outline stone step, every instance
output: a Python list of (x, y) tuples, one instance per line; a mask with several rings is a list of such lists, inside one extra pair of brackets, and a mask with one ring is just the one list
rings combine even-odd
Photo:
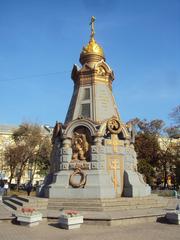
[(32, 208), (39, 209), (47, 209), (48, 201), (47, 199), (32, 198), (28, 198), (16, 196), (11, 196), (13, 197), (7, 197), (3, 199), (3, 203), (7, 205), (9, 207), (15, 210), (21, 210), (22, 207)]
[(157, 197), (146, 197), (142, 198), (125, 198), (107, 199), (65, 199), (61, 198), (59, 199), (57, 198), (49, 199), (50, 202), (73, 202), (71, 203), (78, 202), (83, 203), (83, 204), (87, 202), (95, 203), (99, 203), (102, 204), (102, 203), (106, 204), (121, 203), (127, 205), (132, 203), (133, 204), (137, 203), (150, 202), (158, 202), (163, 200), (163, 198)]
[(71, 204), (80, 205), (89, 205), (89, 204), (105, 206), (114, 206), (118, 205), (123, 206), (137, 205), (154, 204), (160, 204), (158, 203), (166, 204), (167, 201), (164, 201), (164, 199), (160, 200), (151, 200), (137, 201), (139, 200), (133, 201), (113, 201), (109, 200), (109, 202), (107, 201), (93, 201), (89, 200), (85, 201), (74, 199), (65, 200), (59, 199), (60, 200), (54, 199), (49, 199), (49, 205), (52, 204), (62, 204), (73, 205)]
[(125, 210), (140, 209), (159, 208), (163, 208), (168, 205), (167, 204), (168, 202), (169, 201), (164, 198), (160, 198), (156, 196), (149, 196), (151, 197), (137, 198), (128, 198), (108, 199), (85, 199), (87, 200), (81, 199), (49, 199), (48, 208), (49, 209), (53, 210), (54, 209), (60, 209), (62, 208), (67, 209), (71, 209), (89, 211), (112, 211)]
[(21, 201), (27, 202), (30, 203), (34, 203), (47, 204), (48, 203), (48, 199), (46, 198), (31, 197), (25, 196), (18, 196), (14, 195), (16, 196), (12, 196), (12, 198), (17, 199)]
[(29, 199), (27, 197), (21, 196), (13, 195), (12, 198), (17, 199), (24, 202), (29, 202)]
[(48, 206), (48, 209), (53, 210), (58, 210), (63, 209), (67, 210), (70, 209), (84, 211), (116, 211), (127, 210), (138, 209), (142, 209), (159, 208), (163, 208), (165, 207), (161, 204), (158, 205), (156, 204), (152, 205), (139, 205), (125, 206), (127, 207), (121, 206), (111, 206), (107, 207), (99, 206), (94, 206), (88, 205), (90, 206), (85, 206), (67, 205), (58, 205), (51, 207), (53, 206)]
[(96, 207), (92, 206), (87, 207), (83, 206), (79, 207), (75, 206), (59, 206), (59, 207), (57, 206), (52, 208), (48, 208), (48, 210), (56, 210), (58, 211), (63, 209), (64, 210), (69, 210), (71, 209), (81, 211), (89, 211), (96, 212), (94, 211), (100, 212), (105, 211), (103, 212), (114, 211), (127, 211), (131, 210), (146, 209), (150, 209), (155, 208), (153, 209), (157, 208), (155, 209), (163, 208), (163, 206), (159, 206), (161, 205), (154, 207), (156, 206), (148, 205), (144, 206), (138, 207), (137, 206), (125, 207), (126, 208), (122, 207), (105, 207), (107, 208), (101, 207)]
[(16, 204), (16, 205), (23, 206), (23, 205), (25, 202), (19, 199), (17, 199), (13, 197), (14, 198), (8, 198), (7, 200)]
[(6, 199), (2, 201), (4, 202), (3, 203), (9, 207), (15, 210), (19, 210), (23, 207), (21, 206), (20, 206), (17, 204), (7, 199)]
[[(154, 194), (150, 196), (140, 197), (132, 197), (134, 198), (129, 197), (125, 197), (109, 198), (88, 198), (84, 199), (84, 201), (88, 200), (95, 201), (133, 201), (137, 200), (152, 199), (156, 199), (163, 198), (165, 197), (158, 196), (155, 194)], [(50, 198), (52, 199), (65, 200), (69, 200), (66, 198)], [(83, 198), (77, 198), (75, 199), (83, 201)]]

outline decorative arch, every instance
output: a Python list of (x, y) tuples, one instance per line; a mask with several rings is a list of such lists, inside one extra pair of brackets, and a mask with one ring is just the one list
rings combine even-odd
[[(130, 136), (128, 131), (124, 124), (121, 122), (121, 132), (123, 136), (124, 139), (130, 139)], [(102, 124), (99, 129), (98, 134), (100, 136), (104, 136), (106, 133), (107, 125), (107, 121), (109, 120), (107, 120), (103, 123)]]
[(100, 136), (104, 136), (106, 134), (107, 122), (108, 121), (106, 121), (102, 123), (99, 129), (98, 134)]
[(97, 134), (97, 130), (93, 122), (88, 119), (77, 119), (73, 121), (67, 126), (67, 128), (65, 130), (63, 135), (68, 138), (72, 138), (73, 134), (73, 131), (78, 127), (82, 127), (80, 126), (86, 127), (89, 131), (91, 135), (91, 136), (95, 136)]
[(89, 70), (93, 70), (93, 68), (87, 63), (85, 63), (82, 67), (80, 71), (82, 72), (85, 71)]
[(122, 124), (122, 128), (121, 132), (123, 135), (124, 139), (130, 139), (130, 136), (127, 129), (124, 124)]
[(103, 68), (105, 72), (105, 74), (107, 74), (111, 77), (111, 81), (114, 80), (114, 73), (113, 72), (107, 63), (102, 59), (102, 60), (98, 62), (94, 65), (94, 69), (97, 70), (100, 68)]
[(95, 69), (101, 66), (107, 71), (105, 72), (110, 72), (108, 73), (112, 72), (112, 71), (108, 64), (102, 59), (101, 61), (97, 62), (94, 66)]

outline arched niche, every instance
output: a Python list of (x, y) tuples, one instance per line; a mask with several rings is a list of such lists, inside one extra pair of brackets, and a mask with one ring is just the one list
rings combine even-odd
[(72, 138), (72, 137), (74, 130), (75, 129), (80, 127), (84, 127), (88, 129), (90, 133), (91, 137), (96, 136), (97, 132), (96, 126), (93, 122), (88, 119), (77, 119), (69, 123), (65, 130), (63, 135), (65, 135), (62, 137), (67, 138)]

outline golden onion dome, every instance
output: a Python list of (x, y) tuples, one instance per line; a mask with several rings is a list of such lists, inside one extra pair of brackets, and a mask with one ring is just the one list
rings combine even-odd
[(80, 55), (80, 61), (83, 65), (85, 62), (92, 61), (97, 61), (103, 58), (105, 59), (103, 50), (101, 46), (96, 42), (94, 38), (95, 33), (94, 26), (95, 18), (96, 17), (92, 16), (90, 24), (91, 26), (91, 34), (89, 43), (84, 47), (83, 47), (82, 51)]
[(94, 38), (95, 37), (91, 38), (88, 44), (86, 45), (88, 46), (83, 47), (81, 54), (96, 54), (101, 56), (104, 57), (103, 49), (101, 47), (95, 40)]

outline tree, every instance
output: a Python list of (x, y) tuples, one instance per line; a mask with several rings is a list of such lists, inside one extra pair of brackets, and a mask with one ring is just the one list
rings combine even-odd
[(172, 149), (174, 161), (173, 160), (175, 168), (174, 167), (174, 172), (176, 179), (176, 181), (177, 189), (180, 184), (180, 105), (177, 105), (171, 112), (169, 115), (173, 123), (171, 127), (167, 128), (166, 131), (171, 140), (176, 139), (176, 141), (174, 140), (172, 145)]
[[(161, 154), (162, 152), (162, 158), (161, 158), (164, 163), (160, 162), (163, 164), (161, 165), (167, 168), (163, 170), (165, 174), (167, 169), (168, 170), (175, 181), (174, 183), (174, 187), (176, 185), (177, 189), (180, 184), (180, 139), (178, 136), (178, 132), (179, 132), (178, 128), (169, 127), (171, 128), (167, 128), (163, 131), (166, 133), (166, 138), (162, 138), (161, 145), (162, 145), (162, 149)], [(166, 174), (165, 177), (167, 177)]]
[(135, 149), (137, 153), (138, 163), (138, 170), (145, 175), (148, 183), (151, 184), (156, 170), (156, 175), (162, 177), (164, 184), (164, 189), (167, 185), (167, 181), (168, 175), (176, 175), (176, 178), (178, 178), (176, 168), (176, 164), (178, 167), (179, 157), (179, 148), (178, 141), (175, 140), (173, 136), (177, 135), (177, 128), (164, 128), (165, 125), (163, 121), (158, 119), (152, 120), (153, 121), (141, 120), (136, 118), (131, 121), (136, 125), (136, 129), (137, 133), (135, 141)]
[(168, 137), (161, 137), (160, 140), (160, 146), (159, 157), (159, 161), (157, 167), (158, 172), (161, 173), (162, 176), (164, 181), (164, 188), (166, 188), (167, 187), (168, 175), (171, 175), (172, 177), (172, 171), (174, 164), (174, 157), (172, 145), (172, 139), (171, 139)]
[(31, 179), (32, 181), (35, 173), (36, 173), (42, 176), (44, 176), (48, 173), (50, 164), (50, 158), (52, 147), (51, 141), (49, 137), (45, 137), (42, 141), (41, 146), (40, 144), (39, 149), (37, 153), (34, 157), (34, 159), (31, 159), (29, 166), (30, 165), (31, 165), (31, 169), (32, 173)]
[(16, 148), (18, 147), (13, 146), (9, 145), (11, 146), (7, 146), (4, 155), (5, 153), (5, 157), (7, 166), (9, 166), (10, 174), (9, 181), (10, 185), (12, 180), (15, 176), (16, 172), (16, 168), (18, 164), (19, 160), (19, 155), (20, 149)]
[(170, 117), (173, 121), (175, 125), (175, 126), (179, 127), (180, 125), (180, 105), (179, 105), (175, 107), (169, 115)]
[(135, 151), (137, 152), (138, 164), (138, 171), (144, 175), (148, 184), (153, 185), (153, 180), (155, 176), (155, 169), (158, 163), (159, 159), (159, 154), (160, 148), (158, 140), (158, 135), (161, 130), (164, 123), (162, 120), (154, 120), (149, 122), (146, 120), (140, 120), (136, 118), (133, 122), (136, 123), (136, 128), (137, 134), (135, 140)]
[(139, 172), (145, 176), (145, 179), (148, 184), (152, 186), (153, 184), (153, 179), (155, 176), (155, 171), (151, 164), (150, 163), (149, 164), (147, 160), (143, 159), (139, 159), (138, 162), (138, 172)]
[[(6, 157), (6, 161), (10, 163), (11, 175), (14, 176), (15, 171), (18, 171), (17, 178), (17, 188), (18, 188), (21, 181), (21, 178), (26, 168), (30, 166), (32, 171), (34, 171), (31, 177), (30, 181), (32, 181), (36, 170), (39, 165), (39, 169), (43, 164), (43, 160), (47, 162), (48, 162), (51, 149), (50, 144), (47, 144), (48, 140), (45, 136), (44, 137), (41, 131), (41, 127), (36, 124), (34, 124), (22, 123), (17, 130), (15, 130), (12, 136), (13, 140), (14, 140), (14, 144), (12, 148), (7, 149)], [(48, 168), (48, 163), (44, 165)]]
[(147, 132), (143, 133), (144, 132), (140, 132), (136, 135), (135, 142), (135, 150), (137, 153), (138, 159), (143, 159), (147, 161), (147, 163), (151, 164), (152, 166), (156, 166), (158, 162), (159, 158), (159, 154), (160, 148), (157, 136), (153, 134), (151, 134)]

